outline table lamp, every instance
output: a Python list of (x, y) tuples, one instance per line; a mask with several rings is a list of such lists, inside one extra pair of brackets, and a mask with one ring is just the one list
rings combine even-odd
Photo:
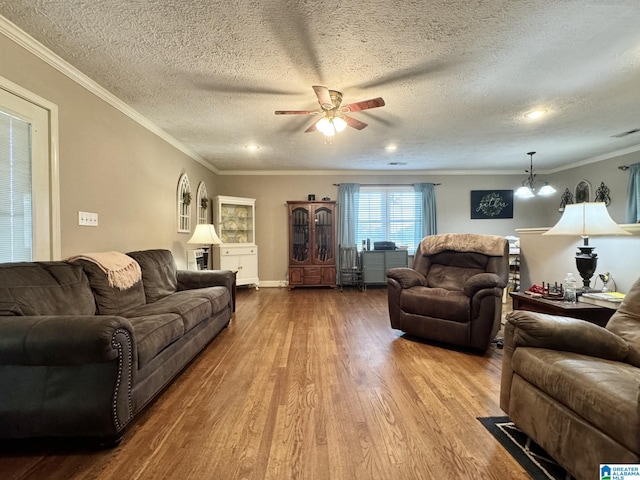
[(608, 236), (631, 235), (631, 233), (618, 226), (609, 215), (604, 203), (596, 202), (586, 202), (567, 205), (561, 218), (556, 225), (542, 235), (581, 236), (584, 241), (583, 246), (579, 246), (575, 257), (577, 269), (583, 280), (583, 288), (579, 291), (584, 292), (593, 291), (590, 287), (590, 280), (595, 272), (597, 264), (597, 254), (593, 252), (595, 247), (589, 245), (589, 236)]
[(205, 266), (205, 269), (208, 268), (208, 250), (210, 245), (222, 244), (222, 242), (216, 233), (214, 225), (210, 224), (198, 224), (195, 229), (193, 236), (188, 240), (187, 244), (199, 244), (203, 245), (203, 262)]

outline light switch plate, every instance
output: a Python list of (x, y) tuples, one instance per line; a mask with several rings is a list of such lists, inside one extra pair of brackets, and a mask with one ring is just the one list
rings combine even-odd
[(83, 226), (91, 226), (98, 227), (98, 213), (78, 211), (78, 225)]

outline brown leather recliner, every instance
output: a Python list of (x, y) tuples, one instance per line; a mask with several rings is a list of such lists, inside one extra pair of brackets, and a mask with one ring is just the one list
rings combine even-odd
[(502, 310), (502, 292), (508, 281), (509, 261), (509, 248), (507, 239), (501, 236), (469, 234), (444, 234), (424, 237), (415, 254), (413, 268), (397, 268), (387, 271), (389, 312), (392, 327), (423, 338), (486, 351), (499, 329)]

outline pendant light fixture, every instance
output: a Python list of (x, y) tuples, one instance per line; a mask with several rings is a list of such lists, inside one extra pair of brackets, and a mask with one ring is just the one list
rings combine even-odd
[[(519, 198), (525, 199), (534, 197), (536, 195), (535, 190), (535, 180), (536, 174), (534, 173), (533, 162), (533, 155), (537, 152), (529, 152), (526, 154), (530, 156), (530, 169), (524, 171), (530, 175), (523, 181), (521, 186), (516, 190), (515, 195)], [(556, 192), (555, 188), (546, 181), (536, 194), (540, 196), (548, 196)]]

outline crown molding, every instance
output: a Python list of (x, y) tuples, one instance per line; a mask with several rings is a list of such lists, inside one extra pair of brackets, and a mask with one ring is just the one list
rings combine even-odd
[(640, 151), (640, 144), (611, 152), (582, 160), (571, 164), (560, 167), (554, 169), (550, 169), (540, 173), (552, 174), (583, 166), (617, 157)]
[(63, 74), (107, 103), (168, 143), (180, 151), (216, 174), (221, 173), (202, 157), (188, 148), (183, 144), (124, 102), (62, 58), (4, 17), (0, 14), (0, 33)]

